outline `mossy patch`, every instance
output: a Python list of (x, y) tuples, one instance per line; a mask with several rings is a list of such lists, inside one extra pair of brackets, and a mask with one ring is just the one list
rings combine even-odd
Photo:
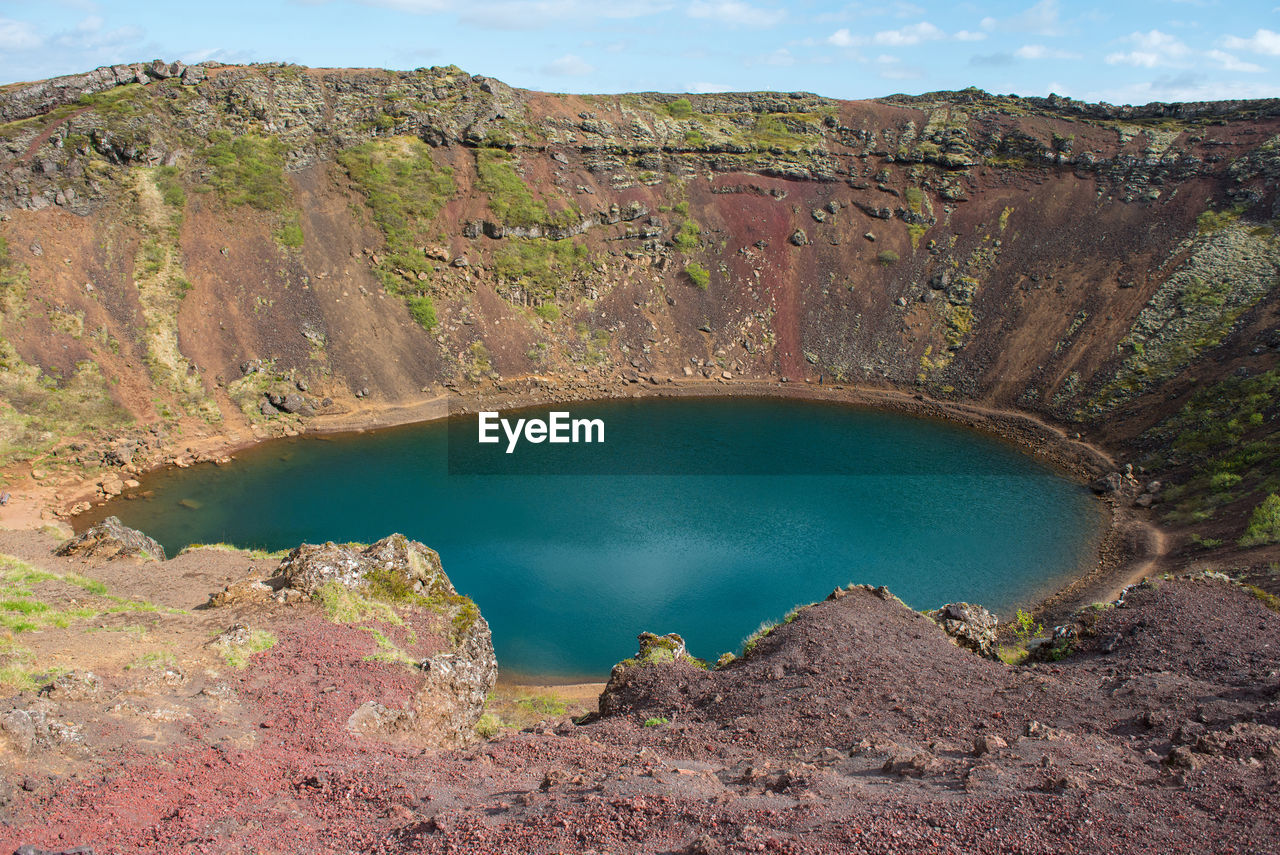
[(238, 670), (242, 670), (248, 667), (251, 656), (269, 649), (276, 645), (278, 640), (275, 635), (265, 630), (251, 630), (245, 642), (238, 644), (223, 644), (221, 650), (223, 657), (229, 666)]
[(684, 271), (694, 285), (701, 290), (707, 290), (710, 282), (710, 274), (708, 270), (700, 264), (696, 262), (692, 262), (685, 267)]
[(556, 241), (539, 238), (524, 240), (505, 246), (494, 255), (493, 271), (503, 285), (508, 296), (519, 295), (519, 301), (527, 305), (536, 306), (565, 297), (572, 283), (584, 280), (591, 273), (593, 262), (590, 252), (584, 244), (572, 239)]
[(1243, 548), (1280, 542), (1280, 495), (1272, 492), (1254, 510), (1244, 533), (1238, 542)]
[(49, 450), (63, 437), (79, 436), (94, 430), (108, 430), (129, 423), (130, 417), (111, 397), (106, 383), (95, 363), (87, 361), (77, 364), (75, 372), (67, 378), (52, 376), (24, 362), (9, 342), (0, 337), (0, 399), (5, 403), (0, 403), (0, 462), (10, 462), (28, 460)]
[(528, 227), (538, 225), (565, 226), (580, 222), (582, 214), (573, 205), (552, 214), (546, 203), (535, 196), (524, 180), (515, 170), (515, 157), (504, 150), (493, 148), (476, 149), (478, 188), (488, 196), (490, 209), (500, 222), (510, 227)]
[(383, 234), (387, 244), (386, 253), (377, 260), (376, 269), (386, 288), (394, 293), (415, 292), (422, 288), (418, 274), (430, 275), (435, 264), (421, 250), (423, 241), (443, 207), (457, 193), (452, 170), (435, 164), (429, 145), (414, 137), (398, 136), (376, 139), (338, 153), (337, 159), (365, 197), (374, 222)]
[(280, 210), (292, 199), (292, 192), (284, 173), (285, 159), (285, 144), (279, 138), (252, 133), (235, 136), (224, 130), (215, 130), (209, 134), (209, 143), (200, 153), (209, 167), (209, 173), (205, 183), (207, 188), (217, 192), (226, 205), (246, 205), (263, 210)]

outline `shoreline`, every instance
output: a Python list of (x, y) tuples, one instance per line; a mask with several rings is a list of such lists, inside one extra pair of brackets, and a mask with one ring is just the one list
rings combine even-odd
[[(186, 468), (196, 462), (218, 462), (246, 449), (297, 436), (340, 436), (434, 421), (481, 408), (508, 409), (565, 403), (665, 397), (739, 398), (748, 397), (819, 401), (896, 413), (958, 425), (1017, 447), (1021, 452), (1082, 484), (1118, 467), (1113, 457), (1102, 449), (1034, 415), (970, 402), (931, 399), (917, 393), (885, 388), (754, 379), (731, 380), (652, 377), (639, 383), (572, 385), (537, 377), (510, 379), (493, 389), (445, 390), (419, 401), (381, 406), (360, 406), (327, 416), (313, 417), (301, 431), (280, 437), (247, 436), (233, 430), (180, 444), (187, 456), (184, 463), (174, 459), (179, 443), (171, 443), (162, 456), (169, 459), (141, 470), (139, 478), (169, 468)], [(1052, 625), (1092, 602), (1113, 600), (1122, 588), (1155, 571), (1163, 555), (1164, 537), (1158, 528), (1110, 497), (1097, 497), (1108, 515), (1092, 561), (1051, 590), (1029, 608), (1039, 621)], [(71, 501), (56, 501), (53, 487), (30, 489), (23, 498), (35, 500), (37, 518), (21, 520), (17, 528), (38, 528), (49, 523), (51, 513), (79, 530), (109, 514), (101, 512), (113, 504), (92, 492), (96, 482), (89, 478), (76, 489), (57, 491), (73, 493)], [(507, 679), (527, 685), (557, 685), (564, 681), (553, 675), (511, 674)], [(92, 508), (71, 516), (56, 507), (91, 500)], [(567, 682), (584, 682), (581, 676)]]

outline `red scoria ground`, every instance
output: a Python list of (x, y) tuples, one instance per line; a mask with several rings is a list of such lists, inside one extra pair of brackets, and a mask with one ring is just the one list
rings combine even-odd
[(1013, 668), (958, 648), (923, 616), (864, 588), (816, 605), (763, 639), (751, 655), (715, 672), (682, 663), (635, 668), (612, 689), (608, 714), (578, 726), (566, 720), (454, 751), (436, 752), (347, 732), (348, 715), (367, 699), (397, 706), (413, 689), (412, 669), (362, 660), (374, 647), (367, 632), (326, 622), (310, 605), (277, 608), (260, 619), (280, 640), (242, 672), (189, 666), (160, 691), (179, 710), (154, 744), (140, 737), (143, 710), (165, 706), (120, 675), (104, 676), (94, 715), (86, 702), (64, 701), (57, 714), (83, 724), (80, 751), (28, 759), (3, 795), (0, 853), (28, 843), (53, 851), (89, 844), (96, 853), (424, 853), (679, 852), (873, 853), (1280, 852), (1280, 662), (1280, 616), (1237, 586), (1203, 579), (1168, 581), (1131, 590), (1120, 606), (1089, 613), (1076, 652), (1062, 661)]

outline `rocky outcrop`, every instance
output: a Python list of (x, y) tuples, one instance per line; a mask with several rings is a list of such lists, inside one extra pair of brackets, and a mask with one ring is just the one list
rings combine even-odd
[(65, 557), (73, 556), (103, 560), (110, 560), (126, 557), (138, 557), (147, 560), (164, 561), (166, 556), (163, 546), (152, 538), (141, 532), (126, 526), (115, 516), (110, 516), (58, 547), (56, 554)]
[(994, 659), (998, 658), (996, 654), (996, 635), (998, 620), (994, 614), (982, 606), (961, 602), (946, 605), (938, 609), (925, 612), (926, 616), (938, 624), (957, 645), (972, 650), (980, 655)]
[(604, 690), (599, 698), (599, 710), (602, 715), (615, 715), (630, 709), (650, 709), (662, 706), (661, 699), (654, 694), (653, 687), (668, 685), (666, 678), (644, 673), (656, 669), (678, 673), (686, 670), (701, 671), (706, 666), (688, 654), (684, 640), (678, 633), (660, 635), (643, 631), (638, 637), (638, 651), (636, 655), (615, 665)]
[[(348, 714), (346, 729), (355, 734), (406, 737), (423, 746), (444, 748), (461, 746), (475, 739), (475, 728), (498, 675), (490, 628), (473, 602), (457, 593), (435, 551), (400, 534), (393, 534), (369, 545), (325, 543), (300, 545), (281, 561), (276, 574), (270, 579), (250, 578), (237, 580), (210, 598), (210, 607), (246, 607), (269, 602), (330, 604), (350, 597), (350, 602), (328, 614), (337, 623), (355, 620), (386, 632), (403, 631), (405, 649), (395, 648), (394, 661), (417, 669), (424, 675), (412, 693), (397, 706), (374, 700), (364, 701)], [(224, 647), (248, 638), (248, 627), (238, 623), (213, 642)]]
[(363, 549), (354, 545), (329, 542), (322, 545), (303, 544), (292, 551), (279, 565), (280, 586), (312, 596), (324, 585), (333, 582), (347, 588), (361, 589), (380, 586), (403, 595), (412, 594), (427, 596), (456, 596), (457, 592), (443, 571), (438, 554), (424, 545), (399, 534), (393, 534)]
[(425, 675), (424, 682), (412, 701), (416, 731), (429, 738), (431, 743), (443, 747), (452, 747), (473, 741), (477, 722), (483, 713), (488, 695), (496, 682), (497, 668), (489, 625), (476, 610), (461, 627), (455, 622), (454, 646), (451, 650), (433, 655), (419, 663)]
[(374, 701), (365, 701), (347, 718), (346, 729), (351, 733), (368, 736), (394, 736), (412, 739), (416, 744), (433, 748), (456, 748), (475, 741), (477, 723), (483, 713), (488, 696), (496, 682), (497, 668), (489, 625), (477, 612), (454, 638), (452, 648), (426, 658), (416, 665), (425, 675), (416, 693), (398, 708)]

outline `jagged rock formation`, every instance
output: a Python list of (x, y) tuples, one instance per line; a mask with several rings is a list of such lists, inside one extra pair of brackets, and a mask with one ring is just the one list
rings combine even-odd
[(110, 516), (59, 546), (56, 554), (60, 556), (74, 556), (102, 560), (109, 560), (125, 557), (138, 557), (152, 561), (164, 561), (166, 557), (165, 550), (160, 543), (144, 533), (126, 526), (115, 516)]
[[(423, 673), (411, 696), (402, 698), (397, 706), (373, 700), (362, 703), (347, 717), (346, 728), (353, 733), (409, 736), (418, 744), (434, 747), (457, 747), (475, 740), (475, 728), (498, 675), (490, 628), (471, 599), (460, 596), (443, 570), (437, 552), (400, 534), (392, 534), (370, 545), (344, 544), (303, 544), (288, 553), (270, 578), (247, 577), (233, 582), (210, 599), (210, 608), (246, 608), (277, 601), (284, 603), (317, 602), (339, 623), (359, 622), (376, 629), (385, 649), (381, 658), (411, 665)], [(238, 624), (217, 638), (247, 637), (248, 628)], [(431, 639), (443, 639), (443, 645), (431, 646)]]
[(925, 612), (926, 616), (937, 623), (958, 645), (990, 658), (997, 658), (996, 650), (998, 618), (983, 606), (961, 602), (949, 604), (938, 609)]
[(456, 596), (457, 592), (443, 571), (438, 554), (424, 545), (399, 534), (393, 534), (367, 547), (361, 548), (348, 544), (340, 545), (329, 542), (322, 545), (303, 544), (293, 550), (280, 564), (279, 577), (284, 586), (300, 592), (309, 597), (314, 595), (326, 584), (332, 582), (347, 588), (362, 589), (377, 585), (426, 597)]

